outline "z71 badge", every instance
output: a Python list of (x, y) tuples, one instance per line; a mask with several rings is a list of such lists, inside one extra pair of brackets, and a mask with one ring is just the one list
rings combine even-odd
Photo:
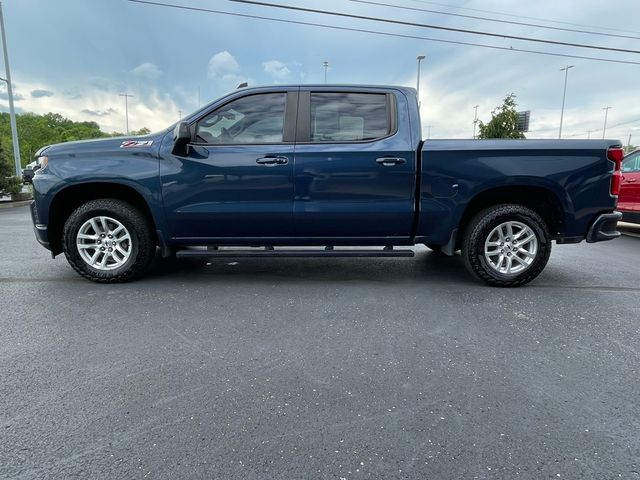
[(153, 140), (139, 141), (131, 140), (127, 140), (129, 141), (123, 141), (120, 146), (120, 148), (146, 147), (150, 146), (153, 144)]

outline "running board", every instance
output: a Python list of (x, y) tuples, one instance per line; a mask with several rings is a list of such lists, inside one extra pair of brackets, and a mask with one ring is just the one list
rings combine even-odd
[(291, 258), (310, 257), (414, 257), (415, 254), (413, 250), (405, 249), (396, 250), (392, 248), (376, 249), (333, 249), (331, 246), (324, 249), (289, 249), (268, 247), (263, 249), (239, 249), (213, 248), (208, 249), (202, 248), (189, 248), (177, 251), (176, 258), (199, 258), (226, 257), (240, 258), (269, 257), (287, 257)]

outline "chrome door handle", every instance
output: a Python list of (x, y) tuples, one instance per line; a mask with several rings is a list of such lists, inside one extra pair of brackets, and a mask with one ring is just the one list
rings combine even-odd
[(286, 157), (280, 156), (277, 156), (273, 157), (263, 157), (256, 159), (256, 163), (258, 164), (271, 166), (272, 165), (283, 165), (288, 163), (288, 158)]
[(384, 166), (390, 166), (407, 163), (406, 162), (406, 160), (402, 158), (394, 157), (381, 157), (376, 159), (376, 163), (377, 163)]

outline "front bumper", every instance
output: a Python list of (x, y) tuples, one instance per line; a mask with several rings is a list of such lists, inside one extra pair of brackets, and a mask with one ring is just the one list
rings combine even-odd
[(34, 231), (37, 241), (48, 250), (51, 250), (49, 241), (48, 236), (48, 230), (46, 225), (39, 223), (39, 219), (35, 201), (30, 203), (30, 209), (32, 220), (34, 227)]
[(587, 233), (586, 240), (588, 243), (592, 243), (609, 240), (619, 237), (621, 234), (616, 229), (618, 221), (622, 218), (622, 213), (615, 211), (613, 212), (599, 215), (592, 224)]

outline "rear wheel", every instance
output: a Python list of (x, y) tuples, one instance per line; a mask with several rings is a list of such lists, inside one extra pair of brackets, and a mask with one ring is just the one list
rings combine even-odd
[(470, 223), (463, 240), (462, 253), (466, 267), (473, 275), (491, 285), (505, 287), (514, 287), (528, 283), (539, 275), (547, 264), (551, 250), (551, 240), (547, 226), (540, 216), (532, 210), (522, 205), (507, 205), (494, 206), (478, 213)]
[(146, 217), (135, 207), (123, 201), (115, 199), (99, 199), (90, 201), (76, 209), (68, 218), (63, 228), (63, 250), (70, 265), (81, 275), (90, 280), (101, 283), (115, 283), (128, 281), (142, 274), (152, 259), (155, 251), (151, 227)]

